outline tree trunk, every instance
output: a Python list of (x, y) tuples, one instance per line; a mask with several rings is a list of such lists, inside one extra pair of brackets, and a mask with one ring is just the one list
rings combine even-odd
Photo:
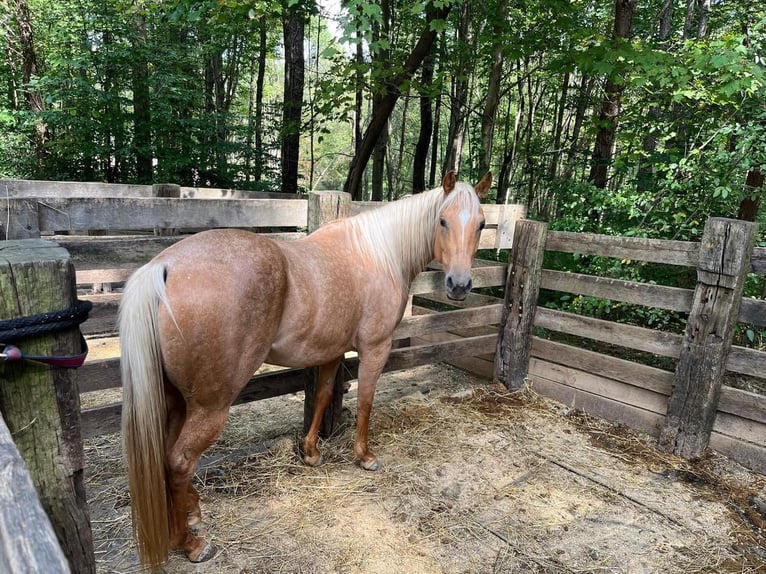
[(151, 117), (148, 61), (146, 57), (146, 22), (143, 16), (139, 14), (135, 18), (136, 33), (133, 40), (132, 67), (133, 111), (134, 128), (133, 147), (136, 165), (136, 183), (148, 184), (152, 183), (153, 175), (153, 160), (151, 132)]
[[(636, 178), (636, 184), (637, 190), (643, 192), (651, 190), (654, 186), (655, 181), (653, 163), (652, 157), (659, 143), (656, 135), (650, 131), (645, 137), (642, 144), (642, 148), (643, 154), (640, 160)], [(672, 30), (673, 12), (673, 0), (664, 0), (659, 16), (659, 30), (658, 39), (660, 44), (664, 46), (670, 36)], [(656, 106), (652, 106), (647, 115), (650, 124), (654, 123), (661, 117), (661, 109)]]
[(263, 109), (264, 87), (267, 53), (267, 30), (268, 22), (266, 16), (263, 16), (259, 23), (258, 67), (255, 94), (255, 155), (254, 178), (254, 182), (260, 182), (263, 176), (264, 162), (266, 155), (263, 148)]
[[(597, 187), (602, 189), (606, 187), (608, 179), (608, 170), (613, 156), (618, 119), (624, 85), (622, 81), (622, 71), (618, 69), (606, 79), (604, 98), (602, 102), (598, 120), (599, 128), (597, 134), (592, 157), (590, 174), (588, 180)], [(613, 38), (618, 42), (628, 37), (630, 33), (637, 0), (615, 0), (615, 8)]]
[(420, 116), (420, 123), (419, 136), (416, 144), (413, 162), (412, 193), (420, 193), (426, 189), (426, 180), (425, 175), (429, 149), (433, 128), (431, 91), (434, 75), (435, 57), (430, 53), (423, 62), (421, 78), (421, 94), (419, 98)]
[[(389, 139), (390, 126), (387, 118), (385, 127), (381, 132), (375, 144), (372, 157), (372, 190), (371, 197), (372, 201), (382, 201), (384, 197), (383, 191), (385, 164)], [(380, 0), (382, 26), (376, 22), (373, 26), (373, 42), (379, 42), (381, 38), (390, 38), (390, 23), (391, 19), (390, 6), (388, 0)], [(390, 50), (381, 49), (375, 54), (372, 68), (384, 77), (373, 78), (372, 84), (387, 80), (388, 68), (387, 64), (390, 60)], [(373, 96), (372, 105), (372, 115), (375, 116), (378, 112), (384, 95), (376, 92)]]
[(470, 46), (471, 20), (471, 5), (468, 1), (461, 5), (460, 23), (457, 30), (458, 42), (458, 58), (457, 71), (452, 77), (450, 118), (447, 141), (442, 167), (442, 173), (447, 173), (450, 169), (459, 172), (465, 125), (465, 120), (467, 115), (469, 86), (468, 82), (476, 55)]
[(411, 78), (431, 49), (432, 45), (437, 33), (431, 27), (431, 22), (436, 19), (445, 19), (451, 6), (447, 5), (434, 11), (433, 15), (427, 16), (426, 23), (417, 43), (403, 65), (403, 71), (387, 82), (378, 110), (372, 117), (366, 130), (358, 152), (351, 161), (348, 176), (342, 190), (351, 193), (354, 199), (358, 199), (361, 192), (361, 184), (364, 171), (379, 136), (386, 126), (389, 117), (400, 95), (400, 86)]
[[(505, 45), (501, 27), (496, 20), (493, 32), (493, 37), (496, 42), (493, 49), (490, 75), (487, 85), (486, 100), (482, 116), (481, 137), (481, 150), (478, 169), (480, 175), (487, 173), (491, 167), (496, 114), (500, 100), (500, 87), (504, 63), (503, 49)], [(497, 6), (501, 14), (505, 13), (503, 1)]]
[(303, 50), (305, 31), (305, 15), (298, 4), (288, 10), (283, 20), (284, 43), (285, 49), (283, 122), (282, 131), (281, 161), (282, 181), (281, 192), (286, 193), (298, 193), (298, 169), (305, 66)]
[[(29, 84), (33, 77), (38, 76), (36, 49), (35, 51), (33, 28), (28, 5), (26, 0), (14, 0), (16, 20), (18, 25), (21, 57), (22, 79), (22, 89), (25, 103), (28, 109), (37, 114), (41, 113), (44, 109), (43, 96), (36, 90), (30, 89)], [(38, 159), (42, 159), (46, 156), (45, 145), (48, 139), (47, 125), (38, 117), (35, 124), (35, 148)], [(14, 99), (19, 100), (14, 94)]]
[(753, 167), (747, 174), (745, 184), (745, 189), (747, 196), (741, 200), (737, 218), (741, 220), (750, 221), (756, 221), (761, 197), (764, 184), (764, 176), (759, 167)]

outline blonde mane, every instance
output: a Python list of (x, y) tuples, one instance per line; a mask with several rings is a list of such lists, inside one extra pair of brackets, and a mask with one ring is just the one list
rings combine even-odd
[(439, 219), (439, 215), (445, 207), (456, 201), (473, 212), (479, 209), (479, 199), (472, 186), (459, 181), (452, 192), (445, 197), (442, 186), (389, 203), (379, 208), (367, 211), (345, 220), (351, 241), (362, 254), (372, 260), (381, 268), (387, 270), (392, 277), (406, 285), (433, 259), (434, 238)]

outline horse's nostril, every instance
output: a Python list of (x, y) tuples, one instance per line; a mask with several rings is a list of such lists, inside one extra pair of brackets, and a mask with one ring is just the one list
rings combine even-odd
[(451, 290), (452, 289), (454, 288), (454, 282), (452, 276), (448, 276), (446, 279), (446, 287)]
[(472, 280), (473, 279), (469, 278), (466, 284), (466, 292), (471, 291), (472, 287)]

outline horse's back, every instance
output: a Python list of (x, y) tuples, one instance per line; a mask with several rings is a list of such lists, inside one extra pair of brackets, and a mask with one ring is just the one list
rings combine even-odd
[(220, 400), (229, 400), (247, 380), (265, 359), (282, 317), (287, 287), (286, 261), (278, 243), (264, 236), (242, 230), (212, 230), (196, 234), (175, 244), (156, 257), (152, 263), (164, 265), (166, 276), (166, 289), (170, 312), (163, 309), (160, 314), (161, 343), (164, 367), (169, 378), (178, 389), (188, 388), (197, 394), (200, 387), (221, 387)]

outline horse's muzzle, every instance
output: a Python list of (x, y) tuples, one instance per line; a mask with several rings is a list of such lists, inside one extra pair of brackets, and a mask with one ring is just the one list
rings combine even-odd
[(448, 299), (460, 301), (464, 300), (472, 288), (472, 280), (469, 275), (459, 276), (448, 275), (445, 280), (445, 288)]

